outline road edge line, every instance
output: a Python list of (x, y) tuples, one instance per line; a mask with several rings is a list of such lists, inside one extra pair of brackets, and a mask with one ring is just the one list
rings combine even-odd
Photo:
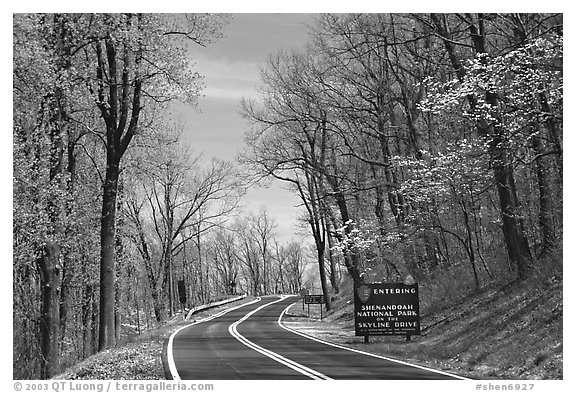
[(333, 379), (317, 371), (307, 367), (270, 350), (262, 347), (249, 340), (237, 331), (237, 326), (248, 319), (251, 316), (262, 309), (266, 307), (284, 300), (286, 296), (280, 294), (280, 298), (272, 302), (263, 305), (247, 314), (243, 317), (229, 326), (229, 333), (241, 343), (250, 348), (268, 357), (273, 360), (282, 364), (312, 379), (331, 380)]
[(431, 372), (437, 373), (448, 376), (458, 379), (465, 380), (471, 380), (471, 379), (446, 372), (437, 370), (427, 367), (415, 364), (412, 364), (404, 361), (375, 354), (359, 350), (353, 348), (349, 348), (338, 344), (329, 342), (298, 331), (287, 326), (281, 320), (285, 313), (294, 305), (300, 303), (298, 302), (293, 303), (286, 307), (280, 315), (277, 321), (279, 326), (286, 330), (317, 342), (327, 345), (346, 350), (366, 355), (401, 364), (406, 365), (425, 370)]
[(217, 318), (230, 312), (238, 309), (245, 306), (259, 302), (262, 299), (259, 297), (251, 301), (243, 304), (223, 311), (216, 314), (194, 322), (186, 325), (178, 329), (169, 337), (166, 350), (166, 356), (170, 373), (173, 380), (181, 380), (176, 367), (173, 355), (173, 342), (176, 335), (181, 331), (191, 326), (212, 320)]

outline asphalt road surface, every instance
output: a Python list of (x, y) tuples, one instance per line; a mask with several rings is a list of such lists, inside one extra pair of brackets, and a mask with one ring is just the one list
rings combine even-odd
[(169, 341), (167, 348), (167, 359), (172, 378), (187, 380), (236, 380), (247, 379), (251, 380), (342, 379), (354, 380), (365, 379), (377, 380), (382, 379), (408, 380), (431, 379), (461, 379), (460, 377), (340, 347), (316, 340), (288, 329), (280, 322), (282, 313), (300, 298), (294, 297), (266, 296), (249, 303), (234, 307), (212, 317), (183, 328), (176, 332)]

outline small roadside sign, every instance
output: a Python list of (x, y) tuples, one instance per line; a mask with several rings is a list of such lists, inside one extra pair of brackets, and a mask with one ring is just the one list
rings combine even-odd
[(310, 316), (310, 304), (319, 304), (320, 306), (320, 313), (321, 321), (323, 318), (323, 312), (324, 296), (320, 294), (321, 295), (305, 295), (304, 298), (304, 303), (309, 305), (308, 306), (308, 316)]
[(324, 302), (324, 296), (322, 295), (305, 295), (305, 304), (323, 304)]

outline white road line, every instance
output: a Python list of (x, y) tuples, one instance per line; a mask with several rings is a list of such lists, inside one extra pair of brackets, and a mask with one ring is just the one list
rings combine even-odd
[(449, 373), (406, 362), (395, 359), (382, 356), (343, 346), (337, 344), (322, 340), (317, 338), (290, 328), (284, 324), (281, 320), (282, 318), (289, 308), (290, 308), (299, 302), (290, 305), (286, 307), (280, 315), (277, 322), (279, 326), (286, 330), (301, 336), (320, 343), (334, 347), (382, 359), (401, 364), (405, 365), (448, 376), (458, 379), (469, 380), (468, 378), (463, 377)]
[(182, 330), (194, 325), (212, 320), (226, 314), (227, 313), (238, 309), (245, 306), (259, 302), (262, 299), (259, 297), (254, 300), (250, 302), (228, 309), (222, 311), (216, 314), (203, 319), (198, 321), (193, 322), (178, 329), (170, 336), (167, 347), (167, 358), (170, 372), (172, 376), (173, 380), (181, 380), (176, 367), (173, 355), (173, 345), (174, 337)]
[(283, 296), (279, 299), (267, 304), (263, 305), (249, 313), (229, 327), (230, 334), (243, 344), (248, 347), (292, 369), (313, 379), (331, 380), (332, 379), (323, 374), (282, 356), (276, 353), (257, 345), (240, 334), (237, 330), (238, 325), (246, 320), (255, 313), (264, 308), (271, 305), (284, 300), (285, 296)]

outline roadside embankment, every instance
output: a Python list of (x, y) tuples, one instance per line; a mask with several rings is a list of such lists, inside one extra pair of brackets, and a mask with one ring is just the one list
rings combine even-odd
[(164, 367), (161, 359), (164, 343), (174, 331), (189, 324), (195, 320), (205, 318), (215, 314), (227, 308), (254, 299), (243, 296), (196, 307), (193, 312), (186, 312), (186, 321), (183, 314), (177, 315), (164, 325), (160, 327), (144, 331), (138, 335), (132, 335), (128, 343), (119, 347), (103, 351), (89, 357), (53, 378), (70, 380), (83, 379), (114, 380), (161, 380), (165, 379)]
[(450, 306), (421, 316), (421, 335), (412, 337), (410, 343), (400, 336), (372, 337), (367, 345), (362, 338), (354, 336), (354, 312), (352, 300), (351, 288), (344, 288), (334, 303), (334, 310), (326, 314), (324, 319), (320, 321), (320, 310), (318, 306), (311, 307), (311, 318), (307, 316), (307, 307), (304, 311), (300, 303), (293, 305), (284, 316), (285, 325), (306, 334), (328, 341), (380, 355), (403, 360), (474, 379), (563, 379), (563, 293), (561, 279), (553, 278), (544, 283), (515, 282), (499, 288), (485, 289)]

